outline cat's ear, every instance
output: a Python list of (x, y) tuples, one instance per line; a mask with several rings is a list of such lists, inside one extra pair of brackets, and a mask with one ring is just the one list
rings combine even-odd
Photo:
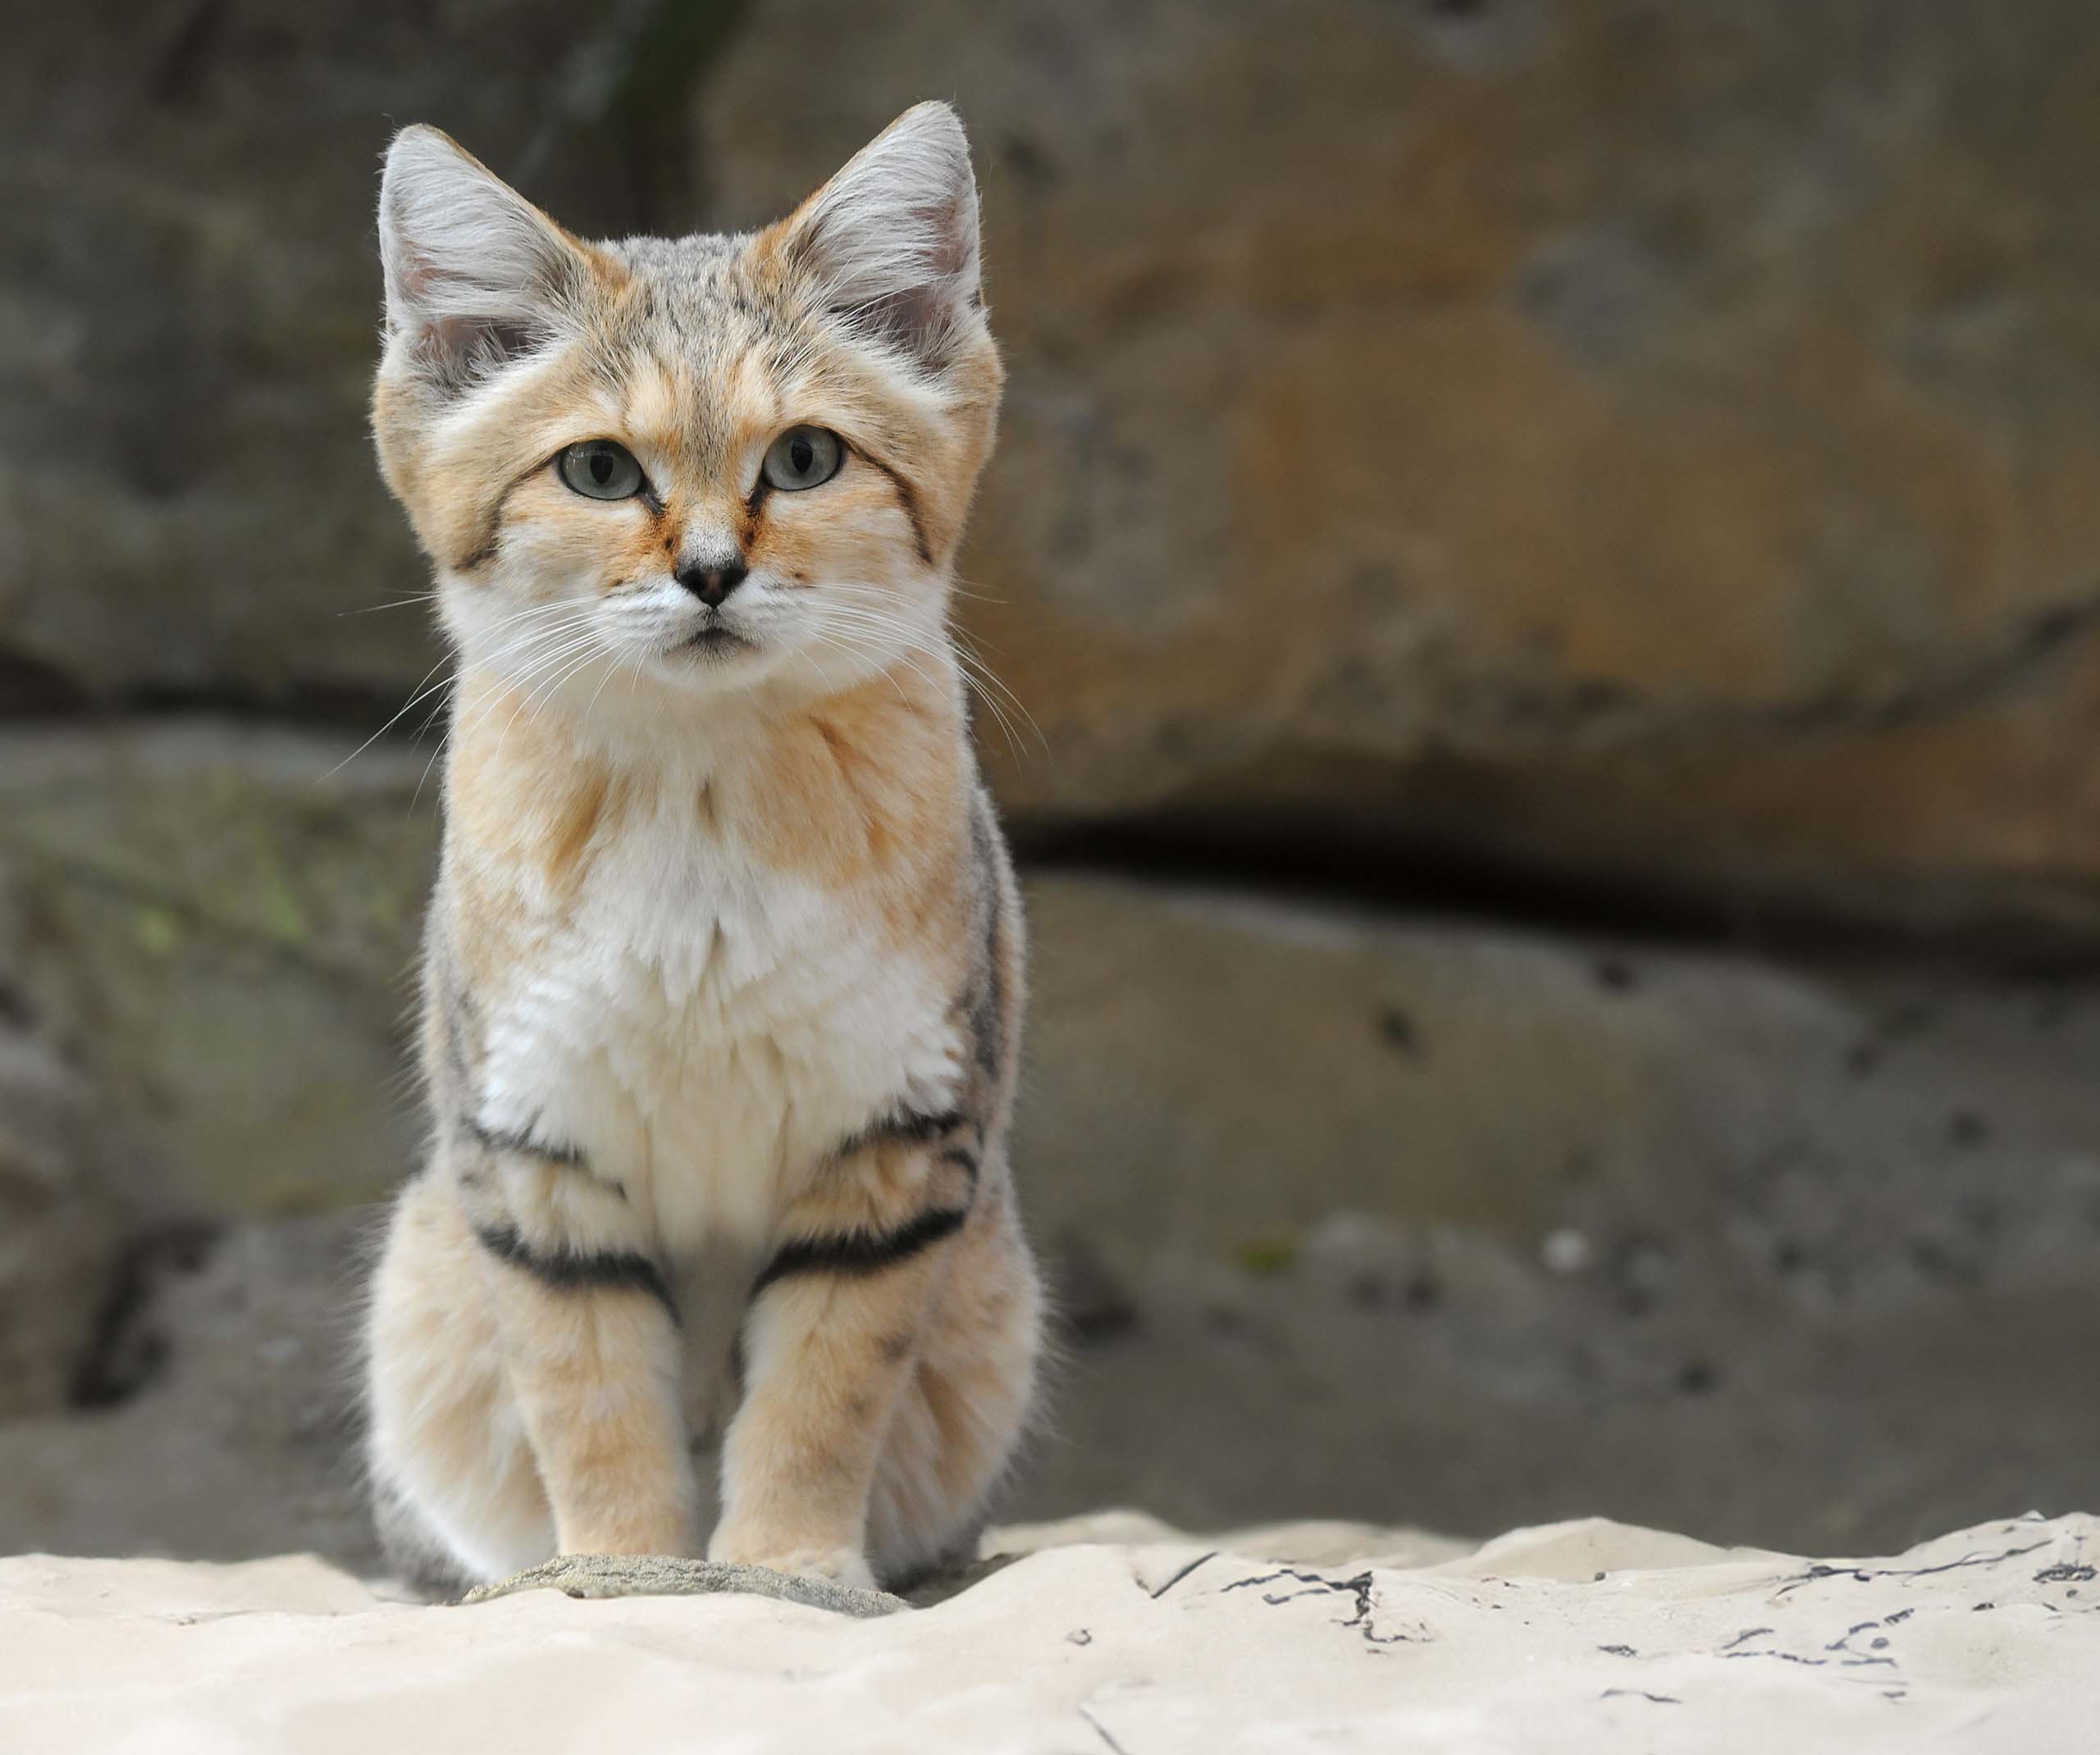
[(388, 331), (409, 343), (409, 358), (442, 381), (453, 384), (529, 349), (546, 337), (590, 270), (580, 248), (559, 227), (437, 129), (413, 125), (396, 135), (386, 155), (380, 199), (379, 228)]
[(956, 335), (979, 311), (979, 202), (962, 125), (951, 106), (929, 101), (906, 111), (782, 224), (780, 244), (790, 262), (819, 283), (829, 305), (864, 333), (900, 349), (921, 364), (938, 365)]

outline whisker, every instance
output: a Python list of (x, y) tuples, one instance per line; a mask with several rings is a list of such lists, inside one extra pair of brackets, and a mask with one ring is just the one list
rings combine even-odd
[(385, 603), (345, 609), (336, 613), (339, 618), (355, 615), (361, 615), (436, 600), (437, 593), (421, 594)]

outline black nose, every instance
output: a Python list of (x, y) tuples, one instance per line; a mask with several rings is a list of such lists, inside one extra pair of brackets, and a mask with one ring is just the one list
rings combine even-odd
[(747, 577), (747, 569), (740, 560), (733, 560), (723, 565), (690, 564), (680, 569), (675, 576), (679, 584), (710, 608), (720, 605)]

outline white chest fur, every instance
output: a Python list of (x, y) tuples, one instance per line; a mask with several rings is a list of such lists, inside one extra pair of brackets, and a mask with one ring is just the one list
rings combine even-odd
[(887, 945), (870, 909), (851, 892), (829, 891), (764, 867), (732, 832), (715, 832), (687, 812), (639, 811), (595, 855), (574, 896), (557, 911), (546, 905), (541, 930), (484, 1007), (482, 1123), (581, 1149), (594, 1174), (620, 1184), (636, 1210), (653, 1218), (658, 1247), (677, 1256), (719, 1238), (756, 1240), (841, 1140), (896, 1105), (945, 1108), (958, 1076), (963, 1046), (947, 1015), (951, 998), (919, 960)]

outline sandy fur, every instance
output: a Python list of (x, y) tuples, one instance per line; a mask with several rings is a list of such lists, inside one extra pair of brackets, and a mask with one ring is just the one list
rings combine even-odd
[[(991, 441), (1001, 376), (976, 286), (975, 191), (953, 116), (922, 105), (782, 225), (755, 238), (581, 243), (428, 130), (396, 142), (381, 202), (390, 335), (373, 406), (381, 464), (431, 558), (459, 668), (446, 764), (445, 849), (427, 937), (423, 1059), (433, 1119), (431, 1158), (399, 1201), (377, 1275), (368, 1331), (373, 1475), (390, 1543), (418, 1577), (487, 1579), (561, 1552), (701, 1552), (863, 1582), (920, 1566), (964, 1538), (1007, 1462), (1029, 1410), (1039, 1348), (1040, 1294), (1013, 1200), (1005, 1148), (1021, 1011), (1021, 924), (1011, 873), (969, 749), (965, 683), (945, 630), (952, 554)], [(837, 431), (848, 449), (837, 477), (806, 492), (768, 490), (759, 463), (778, 432), (804, 422)], [(550, 460), (582, 439), (615, 440), (641, 463), (648, 493), (596, 502), (566, 486)], [(735, 559), (749, 577), (717, 613), (702, 609), (675, 576)], [(719, 1435), (723, 1466), (714, 1529), (690, 1452)], [(724, 658), (687, 641), (715, 622), (736, 636)]]

